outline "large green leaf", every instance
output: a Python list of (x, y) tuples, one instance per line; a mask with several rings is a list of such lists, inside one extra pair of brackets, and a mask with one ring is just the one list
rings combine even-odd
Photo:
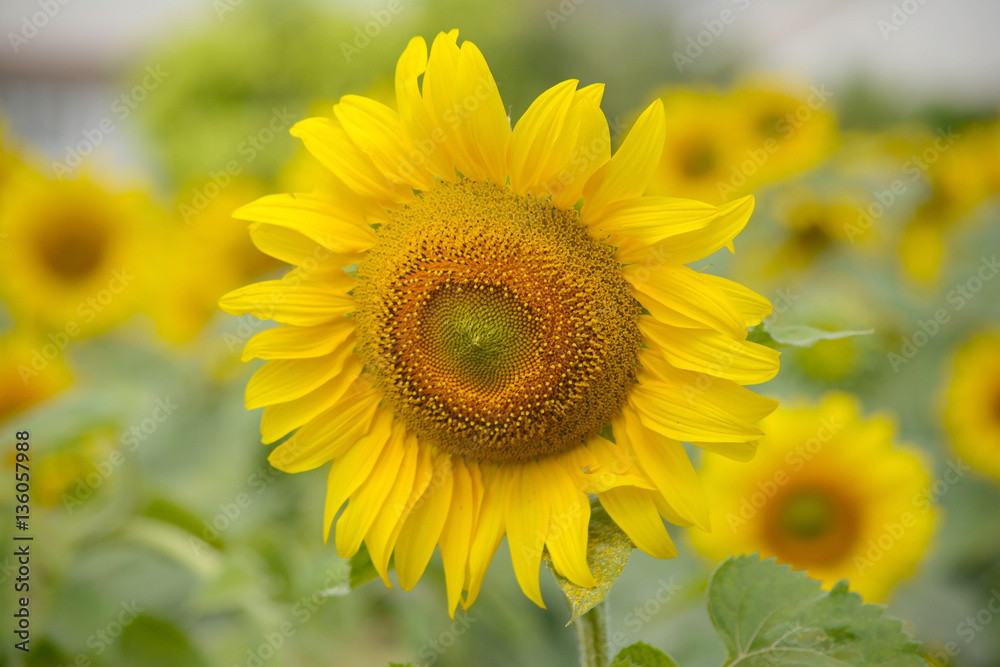
[(838, 582), (830, 592), (822, 591), (820, 582), (806, 577), (805, 572), (793, 572), (789, 566), (778, 566), (773, 559), (761, 561), (757, 555), (730, 558), (713, 573), (709, 586), (709, 613), (728, 653), (727, 667), (771, 667), (778, 665), (841, 667), (860, 665), (877, 665), (883, 667), (906, 667), (927, 665), (916, 653), (918, 644), (902, 631), (900, 621), (883, 617), (883, 607), (864, 603), (860, 595), (850, 592), (846, 581)]
[(587, 553), (587, 561), (591, 571), (598, 584), (595, 588), (584, 588), (574, 584), (556, 572), (549, 557), (545, 553), (545, 560), (561, 589), (566, 596), (570, 607), (571, 617), (567, 626), (604, 600), (613, 584), (620, 577), (634, 546), (627, 536), (600, 506), (593, 506), (591, 512)]
[(638, 642), (621, 650), (609, 667), (677, 667), (677, 663), (667, 655), (658, 649), (643, 642)]

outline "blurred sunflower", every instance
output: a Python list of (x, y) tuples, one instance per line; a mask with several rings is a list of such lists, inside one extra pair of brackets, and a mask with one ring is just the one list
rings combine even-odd
[(993, 123), (969, 126), (954, 134), (940, 134), (928, 141), (924, 149), (910, 158), (911, 169), (919, 169), (926, 174), (932, 189), (930, 198), (920, 207), (904, 231), (900, 244), (900, 252), (903, 268), (910, 277), (919, 283), (930, 284), (937, 280), (945, 263), (949, 233), (969, 218), (972, 211), (987, 198), (1000, 192), (1000, 120)]
[(540, 95), (512, 130), (494, 80), (480, 50), (453, 32), (436, 36), (429, 55), (423, 38), (413, 38), (398, 63), (395, 81), (397, 110), (363, 97), (345, 96), (333, 110), (335, 118), (308, 118), (291, 130), (329, 171), (336, 186), (315, 193), (266, 197), (239, 210), (259, 248), (298, 266), (284, 278), (235, 290), (219, 302), (226, 311), (285, 323), (250, 339), (243, 357), (269, 360), (248, 382), (247, 408), (266, 406), (260, 429), (267, 444), (300, 429), (270, 454), (272, 465), (289, 473), (313, 469), (331, 461), (325, 515), (326, 536), (345, 501), (334, 532), (338, 553), (351, 557), (365, 541), (375, 567), (388, 585), (387, 566), (393, 550), (399, 584), (408, 591), (420, 577), (437, 545), (443, 556), (449, 612), (475, 601), (488, 564), (506, 533), (517, 578), (524, 593), (542, 607), (538, 569), (545, 548), (559, 572), (580, 586), (595, 586), (585, 555), (592, 492), (639, 548), (659, 558), (677, 554), (661, 519), (708, 528), (708, 512), (682, 439), (737, 458), (751, 458), (762, 431), (754, 424), (777, 406), (740, 386), (769, 380), (778, 370), (777, 352), (746, 341), (747, 329), (770, 313), (770, 303), (741, 285), (682, 266), (730, 244), (749, 219), (753, 203), (749, 197), (719, 208), (693, 201), (642, 196), (660, 155), (665, 132), (661, 103), (650, 105), (612, 158), (608, 124), (599, 107), (604, 86), (565, 81)]
[(973, 466), (1000, 481), (1000, 332), (993, 331), (976, 336), (959, 349), (954, 362), (953, 378), (947, 392), (944, 420), (951, 437), (952, 448)]
[(138, 301), (140, 288), (136, 278), (146, 261), (143, 240), (152, 210), (147, 199), (139, 193), (112, 194), (87, 179), (54, 181), (27, 170), (18, 170), (8, 184), (0, 208), (0, 234), (5, 235), (0, 247), (0, 261), (5, 277), (0, 286), (0, 293), (18, 322), (41, 331), (59, 331), (71, 338), (97, 333), (123, 320)]
[(72, 379), (62, 362), (61, 349), (51, 340), (40, 339), (21, 332), (12, 332), (0, 338), (0, 423), (55, 394), (69, 385)]
[(153, 260), (157, 265), (156, 273), (161, 277), (151, 288), (154, 295), (144, 306), (153, 318), (159, 335), (173, 342), (189, 341), (198, 334), (212, 315), (216, 314), (219, 296), (252, 279), (261, 277), (284, 264), (258, 250), (247, 235), (245, 222), (232, 217), (233, 211), (240, 205), (262, 194), (262, 187), (255, 179), (234, 178), (225, 182), (205, 181), (183, 190), (178, 195), (177, 218), (173, 228), (164, 231), (162, 246), (167, 251), (157, 253)]
[(727, 93), (710, 90), (666, 90), (659, 96), (665, 107), (667, 130), (662, 157), (649, 188), (649, 194), (689, 197), (710, 202), (725, 202), (750, 192), (762, 184), (775, 181), (813, 166), (830, 153), (836, 142), (836, 123), (832, 115), (822, 109), (823, 101), (813, 92), (801, 99), (777, 91), (754, 87), (746, 87)]
[(808, 571), (810, 576), (822, 580), (827, 590), (839, 579), (850, 579), (851, 587), (870, 601), (882, 600), (896, 583), (911, 574), (927, 547), (937, 521), (937, 512), (929, 502), (930, 474), (918, 453), (893, 444), (895, 426), (887, 417), (862, 418), (856, 399), (846, 394), (829, 394), (818, 406), (777, 411), (761, 423), (766, 431), (757, 458), (748, 465), (735, 465), (730, 461), (707, 457), (700, 471), (710, 502), (715, 530), (710, 534), (691, 530), (691, 539), (697, 549), (712, 559), (722, 560), (732, 554), (756, 552)]

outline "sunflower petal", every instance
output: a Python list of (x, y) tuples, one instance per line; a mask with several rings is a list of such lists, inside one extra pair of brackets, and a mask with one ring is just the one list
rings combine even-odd
[(265, 445), (274, 442), (293, 430), (305, 424), (340, 401), (362, 372), (363, 365), (361, 361), (355, 358), (347, 361), (343, 370), (331, 380), (299, 399), (266, 407), (263, 412), (260, 428), (262, 441)]
[(623, 268), (623, 273), (632, 286), (634, 296), (650, 313), (655, 320), (672, 326), (691, 327), (692, 321), (697, 328), (708, 327), (742, 339), (746, 338), (747, 332), (743, 317), (720, 289), (704, 279), (702, 275), (686, 267), (665, 265), (650, 271), (631, 265)]
[[(351, 495), (347, 506), (337, 521), (335, 532), (335, 542), (338, 554), (343, 558), (350, 558), (358, 551), (363, 539), (380, 511), (397, 478), (403, 478), (405, 484), (406, 474), (412, 479), (416, 459), (413, 455), (406, 457), (406, 449), (404, 445), (405, 430), (401, 423), (397, 423), (367, 478)], [(404, 465), (404, 458), (409, 466), (408, 471)]]
[(538, 96), (518, 121), (513, 130), (507, 152), (507, 169), (510, 175), (510, 185), (515, 194), (522, 195), (539, 185), (544, 176), (540, 173), (542, 165), (547, 164), (552, 139), (561, 133), (574, 98), (577, 80), (568, 80), (554, 86)]
[(340, 318), (330, 323), (311, 327), (279, 326), (264, 330), (255, 335), (246, 343), (242, 355), (242, 361), (247, 361), (253, 358), (268, 359), (314, 358), (329, 354), (346, 340), (356, 328), (355, 320), (347, 318)]
[(710, 523), (708, 505), (698, 477), (681, 443), (650, 430), (641, 423), (638, 414), (626, 404), (614, 427), (616, 438), (625, 439), (635, 452), (643, 469), (656, 484), (665, 501), (685, 520), (708, 531)]
[(246, 407), (250, 410), (265, 406), (294, 400), (303, 396), (319, 387), (341, 372), (347, 359), (351, 355), (354, 344), (353, 336), (346, 339), (334, 353), (315, 359), (286, 359), (267, 361), (249, 380), (246, 391)]
[(606, 164), (597, 170), (588, 180), (583, 190), (584, 204), (581, 218), (587, 223), (601, 215), (607, 206), (618, 201), (642, 196), (660, 159), (665, 139), (665, 120), (662, 102), (658, 98), (640, 116), (620, 147)]
[(677, 551), (664, 525), (653, 499), (655, 492), (625, 487), (612, 489), (598, 495), (598, 499), (611, 518), (617, 523), (639, 549), (654, 557), (664, 559), (677, 557)]
[(483, 482), (484, 490), (481, 508), (477, 520), (468, 562), (469, 576), (466, 599), (462, 603), (463, 609), (468, 610), (477, 597), (487, 569), (502, 539), (506, 529), (506, 510), (511, 480), (511, 466), (502, 466), (493, 476), (487, 475)]
[(507, 509), (507, 536), (516, 578), (524, 594), (539, 606), (545, 608), (540, 589), (539, 569), (550, 517), (550, 507), (545, 488), (545, 483), (538, 462), (530, 461), (522, 464), (512, 474), (512, 480), (508, 488)]
[(459, 602), (466, 577), (466, 572), (475, 521), (475, 502), (472, 475), (464, 462), (456, 459), (453, 463), (453, 473), (454, 481), (452, 498), (447, 520), (441, 532), (439, 542), (446, 582), (449, 615), (454, 619), (454, 612)]
[(547, 548), (556, 571), (577, 585), (589, 588), (596, 586), (596, 581), (588, 566), (586, 557), (588, 537), (588, 529), (591, 511), (588, 495), (580, 490), (566, 470), (556, 461), (550, 459), (543, 462), (543, 475), (551, 511), (546, 539)]
[(233, 211), (233, 218), (241, 219), (296, 231), (335, 253), (357, 253), (366, 251), (373, 246), (376, 238), (374, 231), (367, 226), (362, 215), (332, 198), (317, 194), (277, 194), (264, 197)]
[(411, 590), (423, 573), (432, 555), (448, 516), (449, 506), (452, 499), (454, 483), (451, 455), (443, 452), (435, 456), (433, 482), (427, 487), (403, 525), (396, 542), (395, 551), (396, 570), (400, 586), (405, 591)]

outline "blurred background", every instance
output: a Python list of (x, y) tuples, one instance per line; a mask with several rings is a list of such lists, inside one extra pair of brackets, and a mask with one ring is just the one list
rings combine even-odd
[[(14, 529), (14, 433), (32, 432), (32, 651), (17, 652), (5, 630), (0, 665), (383, 665), (387, 663), (569, 666), (577, 663), (574, 635), (553, 582), (543, 572), (544, 612), (520, 594), (502, 545), (475, 607), (455, 622), (447, 617), (439, 558), (411, 594), (373, 582), (349, 592), (346, 564), (321, 540), (324, 471), (288, 476), (269, 467), (258, 433), (259, 414), (243, 408), (243, 389), (256, 365), (240, 363), (240, 348), (265, 322), (226, 316), (215, 306), (221, 293), (285, 269), (253, 247), (231, 210), (267, 193), (310, 190), (322, 174), (287, 131), (299, 118), (325, 114), (340, 96), (352, 92), (391, 102), (394, 64), (411, 37), (456, 28), (484, 52), (514, 123), (538, 94), (566, 78), (607, 83), (603, 106), (616, 142), (653, 98), (664, 99), (669, 133), (651, 193), (720, 203), (753, 192), (757, 207), (732, 256), (724, 251), (697, 266), (738, 280), (775, 302), (774, 324), (874, 332), (783, 351), (780, 377), (757, 390), (791, 404), (813, 404), (833, 390), (855, 395), (864, 415), (877, 411), (897, 426), (894, 441), (918, 458), (927, 481), (918, 493), (937, 508), (920, 519), (925, 533), (880, 600), (919, 639), (934, 665), (1000, 665), (1000, 543), (1000, 282), (995, 252), (1000, 248), (1000, 52), (995, 37), (1000, 5), (990, 0), (863, 2), (579, 0), (388, 0), (325, 2), (302, 0), (5, 0), (0, 7), (0, 422), (4, 540)], [(681, 556), (660, 562), (637, 552), (610, 596), (612, 631), (626, 643), (644, 640), (670, 652), (682, 665), (720, 664), (723, 658), (703, 602), (707, 577), (719, 559), (671, 526)], [(14, 608), (15, 560), (5, 545), (0, 560), (4, 615)], [(852, 554), (872, 559), (871, 545), (859, 542)], [(749, 537), (731, 551), (762, 549)]]

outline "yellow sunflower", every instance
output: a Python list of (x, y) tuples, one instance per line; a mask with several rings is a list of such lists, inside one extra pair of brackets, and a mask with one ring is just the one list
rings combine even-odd
[(847, 394), (830, 394), (818, 406), (779, 410), (762, 422), (766, 435), (755, 460), (745, 466), (707, 456), (700, 473), (712, 506), (713, 533), (689, 531), (695, 547), (710, 558), (720, 560), (732, 554), (758, 552), (808, 572), (828, 589), (838, 580), (850, 579), (851, 587), (870, 601), (882, 600), (896, 583), (911, 574), (927, 547), (939, 515), (930, 501), (930, 475), (919, 452), (894, 445), (895, 424), (885, 416), (863, 419), (856, 400)]
[(187, 342), (198, 334), (212, 315), (218, 313), (217, 304), (220, 296), (238, 286), (277, 270), (283, 264), (254, 247), (247, 235), (245, 223), (232, 217), (233, 210), (264, 192), (256, 180), (229, 176), (226, 180), (208, 180), (180, 191), (176, 208), (177, 216), (172, 227), (164, 230), (161, 249), (153, 259), (159, 279), (150, 287), (154, 296), (144, 305), (154, 320), (158, 333), (171, 342)]
[(8, 304), (17, 321), (30, 328), (60, 332), (72, 338), (101, 331), (120, 321), (131, 312), (140, 295), (140, 282), (137, 278), (145, 264), (142, 248), (143, 228), (147, 224), (151, 208), (147, 199), (139, 193), (111, 194), (89, 180), (55, 181), (28, 170), (20, 170), (11, 177), (0, 203), (0, 234), (5, 235), (0, 246), (0, 264), (4, 277), (0, 284), (0, 295)]
[(11, 417), (48, 398), (69, 385), (71, 381), (70, 376), (62, 362), (62, 339), (58, 336), (51, 338), (36, 337), (20, 332), (12, 332), (0, 338), (0, 423), (4, 423)]
[(585, 558), (591, 492), (642, 551), (664, 559), (677, 554), (662, 520), (708, 527), (708, 510), (681, 440), (747, 460), (763, 432), (754, 424), (777, 406), (740, 385), (766, 381), (778, 371), (777, 352), (745, 341), (747, 329), (770, 313), (770, 303), (741, 285), (682, 266), (730, 244), (752, 213), (750, 197), (719, 208), (693, 201), (642, 196), (659, 156), (665, 132), (661, 103), (650, 105), (612, 158), (607, 121), (599, 107), (604, 86), (566, 81), (541, 94), (512, 128), (482, 52), (453, 32), (438, 34), (429, 52), (423, 38), (412, 39), (399, 61), (395, 76), (396, 109), (363, 97), (346, 96), (333, 108), (333, 117), (303, 120), (291, 130), (332, 174), (335, 187), (308, 194), (268, 196), (240, 210), (258, 247), (297, 266), (283, 278), (238, 289), (221, 299), (223, 309), (285, 324), (250, 339), (243, 357), (269, 360), (248, 382), (247, 408), (265, 407), (261, 427), (265, 444), (298, 430), (271, 453), (270, 462), (282, 471), (299, 472), (330, 463), (324, 533), (328, 537), (336, 516), (335, 543), (342, 557), (354, 555), (363, 541), (386, 585), (390, 553), (403, 590), (415, 586), (437, 545), (443, 559), (449, 611), (472, 604), (499, 543), (507, 536), (516, 576), (525, 595), (542, 607), (538, 570), (544, 549), (559, 572), (582, 587), (596, 585)]
[(953, 378), (947, 392), (945, 412), (945, 424), (951, 436), (952, 448), (971, 465), (1000, 481), (1000, 332), (993, 331), (975, 336), (959, 350), (954, 361)]
[(836, 123), (826, 106), (826, 92), (816, 89), (797, 97), (762, 87), (745, 87), (729, 92), (710, 90), (665, 90), (660, 97), (666, 109), (667, 128), (662, 157), (649, 188), (649, 194), (689, 197), (714, 203), (731, 201), (752, 191), (760, 185), (780, 179), (813, 166), (831, 153), (836, 141)]

